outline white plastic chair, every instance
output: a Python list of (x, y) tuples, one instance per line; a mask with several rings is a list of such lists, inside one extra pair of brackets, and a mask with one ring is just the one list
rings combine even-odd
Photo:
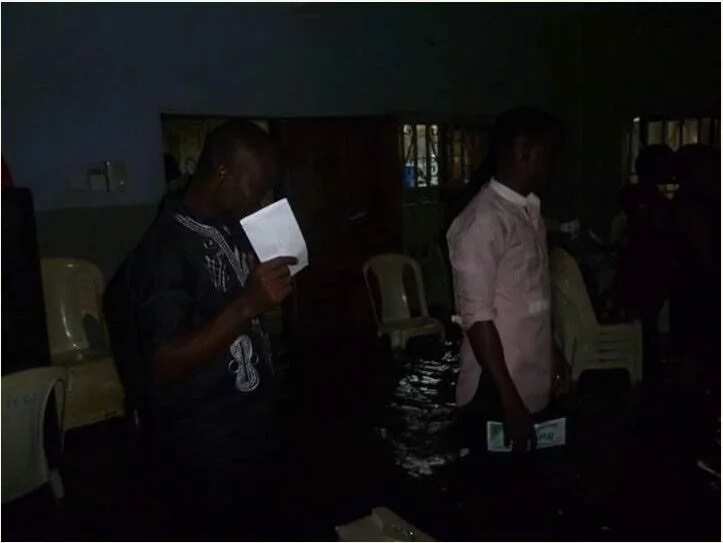
[(49, 398), (54, 397), (58, 419), (59, 441), (62, 450), (64, 431), (64, 412), (67, 371), (59, 367), (39, 367), (2, 376), (2, 504), (17, 499), (48, 483), (56, 499), (61, 499), (64, 495), (62, 480), (58, 470), (49, 466), (45, 445), (45, 419)]
[[(429, 316), (421, 270), (417, 262), (407, 256), (396, 254), (382, 254), (371, 258), (363, 265), (363, 274), (373, 309), (379, 337), (389, 335), (392, 348), (404, 348), (411, 337), (423, 335), (437, 335), (444, 340), (444, 325), (439, 321)], [(405, 267), (413, 270), (419, 304), (420, 315), (412, 317), (408, 297), (404, 284), (403, 278)], [(381, 307), (379, 307), (369, 277), (370, 272), (375, 275), (379, 289)]]
[[(107, 330), (102, 312), (103, 277), (97, 266), (85, 260), (65, 258), (42, 258), (41, 265), (47, 323), (52, 363), (67, 368), (69, 373), (69, 382), (67, 396), (66, 428), (71, 429), (124, 415), (124, 393), (114, 361), (109, 351)], [(95, 336), (88, 336), (89, 325), (94, 327)]]
[(407, 541), (430, 542), (437, 541), (430, 536), (417, 528), (386, 507), (375, 507), (370, 514), (345, 525), (335, 527), (336, 532), (340, 541)]
[(610, 325), (600, 325), (596, 317), (579, 268), (573, 257), (563, 249), (557, 248), (551, 251), (550, 257), (552, 292), (552, 315), (555, 340), (561, 348), (567, 360), (571, 363), (573, 380), (577, 381), (584, 371), (595, 369), (624, 369), (629, 372), (631, 383), (635, 384), (642, 380), (642, 329), (639, 322)]

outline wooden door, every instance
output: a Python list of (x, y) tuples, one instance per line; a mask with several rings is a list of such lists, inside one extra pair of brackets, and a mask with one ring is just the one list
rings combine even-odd
[(401, 198), (402, 186), (395, 125), (392, 121), (380, 118), (358, 119), (296, 119), (281, 121), (276, 127), (283, 151), (286, 173), (281, 193), (288, 197), (306, 239), (309, 252), (309, 266), (296, 277), (294, 295), (285, 309), (292, 337), (302, 340), (327, 341), (337, 337), (374, 337), (375, 326), (362, 275), (362, 266), (369, 257), (382, 252), (398, 252), (401, 248)]

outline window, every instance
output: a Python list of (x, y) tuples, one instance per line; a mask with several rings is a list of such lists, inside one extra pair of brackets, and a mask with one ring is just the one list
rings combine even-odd
[(451, 187), (460, 187), (468, 183), (472, 175), (481, 162), (487, 150), (487, 130), (479, 127), (471, 127), (448, 124), (420, 124), (401, 124), (400, 129), (400, 144), (403, 161), (403, 181), (406, 188), (411, 189), (444, 186)]
[[(629, 183), (635, 184), (639, 181), (635, 167), (635, 162), (641, 149), (648, 145), (665, 144), (675, 151), (684, 145), (699, 143), (720, 147), (720, 118), (708, 116), (702, 117), (688, 116), (684, 117), (667, 118), (655, 117), (638, 117), (634, 118), (626, 138), (625, 166)], [(658, 187), (669, 198), (673, 198), (678, 186), (677, 184), (669, 184)]]
[(439, 126), (435, 124), (404, 124), (402, 128), (402, 141), (404, 153), (404, 182), (406, 187), (413, 188), (418, 187), (439, 186), (440, 155), (439, 148)]

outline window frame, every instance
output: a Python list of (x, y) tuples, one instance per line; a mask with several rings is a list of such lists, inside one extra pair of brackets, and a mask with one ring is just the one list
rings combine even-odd
[[(489, 137), (492, 127), (492, 118), (488, 117), (457, 118), (428, 116), (409, 116), (397, 118), (397, 123), (400, 169), (400, 180), (403, 184), (405, 193), (454, 190), (462, 190), (468, 183), (477, 165), (470, 155), (468, 139), (470, 135), (486, 140), (484, 144), (478, 144), (484, 151), (477, 161), (481, 163), (488, 148)], [(431, 184), (432, 159), (433, 153), (425, 151), (424, 158), (426, 162), (424, 170), (426, 180), (424, 184), (420, 184), (418, 166), (413, 171), (414, 178), (413, 183), (408, 182), (406, 169), (410, 161), (416, 166), (421, 162), (417, 148), (419, 138), (413, 137), (414, 157), (410, 160), (408, 148), (405, 144), (405, 126), (426, 126), (426, 136), (424, 140), (428, 150), (432, 148), (430, 140), (431, 127), (436, 126), (438, 131), (437, 142), (437, 184)], [(460, 167), (462, 178), (452, 178), (451, 173), (455, 155), (453, 147), (454, 143), (454, 134), (461, 134), (461, 162)]]
[[(634, 165), (640, 151), (648, 145), (665, 144), (675, 151), (684, 145), (692, 143), (685, 141), (686, 124), (690, 121), (697, 121), (696, 142), (720, 148), (720, 112), (712, 112), (680, 113), (639, 115), (632, 118), (632, 122), (626, 126), (623, 144), (623, 184), (637, 184), (638, 175)], [(650, 142), (649, 137), (651, 123), (662, 123), (660, 127), (661, 141)], [(659, 187), (661, 191), (667, 198), (672, 199), (678, 187), (677, 183)], [(669, 142), (669, 125), (677, 125), (675, 146)], [(709, 121), (707, 142), (702, 138), (704, 121)]]

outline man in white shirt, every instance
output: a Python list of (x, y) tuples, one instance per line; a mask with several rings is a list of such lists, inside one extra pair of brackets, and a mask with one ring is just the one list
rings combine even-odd
[(483, 434), (485, 420), (503, 420), (507, 438), (516, 452), (535, 447), (534, 417), (546, 408), (557, 387), (569, 381), (568, 368), (553, 346), (550, 313), (550, 287), (545, 226), (540, 213), (540, 201), (535, 192), (541, 190), (552, 169), (560, 143), (560, 125), (550, 116), (534, 109), (520, 108), (501, 115), (497, 120), (493, 134), (493, 150), (495, 175), (477, 194), (451, 225), (447, 235), (454, 280), (456, 304), (466, 333), (462, 349), (462, 365), (457, 384), (457, 404), (473, 412), (471, 432)]

